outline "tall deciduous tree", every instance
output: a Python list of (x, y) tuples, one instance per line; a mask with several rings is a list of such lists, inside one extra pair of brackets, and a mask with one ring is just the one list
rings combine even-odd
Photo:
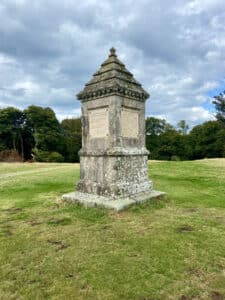
[(214, 96), (214, 100), (213, 102), (215, 105), (217, 112), (216, 116), (217, 120), (221, 122), (225, 125), (225, 91), (223, 91), (223, 92), (216, 96)]
[(180, 120), (177, 125), (178, 131), (179, 132), (183, 135), (186, 135), (188, 131), (189, 127), (189, 126), (186, 122), (185, 120)]
[(172, 125), (166, 122), (166, 120), (153, 117), (148, 117), (147, 116), (145, 125), (146, 127), (146, 135), (158, 135), (168, 130), (173, 129)]
[(29, 123), (32, 128), (33, 134), (35, 141), (35, 147), (36, 149), (48, 152), (58, 152), (63, 155), (64, 155), (65, 146), (65, 142), (62, 129), (59, 122), (56, 117), (54, 111), (50, 108), (45, 108), (37, 106), (29, 106), (25, 111)]
[(221, 122), (215, 121), (208, 121), (194, 127), (189, 134), (189, 142), (192, 149), (192, 155), (191, 159), (196, 159), (217, 157), (221, 157), (225, 156), (225, 131), (224, 127)]
[(193, 159), (197, 153), (193, 153), (198, 139), (196, 134), (196, 139), (190, 138), (190, 134), (187, 133), (188, 126), (184, 120), (179, 121), (178, 130), (164, 120), (151, 117), (146, 119), (146, 146), (150, 153), (150, 158), (154, 159), (173, 160), (184, 160)]
[(78, 162), (79, 161), (79, 157), (78, 153), (79, 149), (80, 151), (82, 138), (81, 129), (81, 120), (82, 119), (78, 118), (67, 119), (69, 118), (65, 119), (61, 122), (61, 125), (64, 131), (64, 133), (66, 140), (66, 161), (74, 162)]
[(8, 149), (12, 149), (17, 151), (21, 155), (22, 159), (29, 159), (31, 156), (31, 150), (34, 144), (34, 142), (32, 134), (32, 130), (27, 119), (25, 113), (20, 110), (13, 107), (8, 107), (0, 110), (0, 150)]

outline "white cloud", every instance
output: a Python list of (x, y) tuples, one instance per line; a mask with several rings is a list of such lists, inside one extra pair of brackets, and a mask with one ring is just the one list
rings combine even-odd
[(107, 56), (108, 49), (112, 46), (117, 47), (119, 57), (127, 67), (149, 92), (151, 97), (146, 106), (147, 115), (161, 116), (174, 124), (184, 118), (191, 126), (212, 118), (211, 112), (212, 108), (208, 94), (212, 90), (222, 90), (225, 83), (225, 40), (224, 36), (225, 28), (225, 4), (223, 0), (181, 0), (148, 0), (101, 1), (91, 0), (82, 2), (67, 0), (62, 2), (50, 0), (42, 0), (31, 2), (20, 0), (15, 1), (3, 0), (0, 4), (0, 17), (1, 21), (0, 34), (0, 106), (14, 105), (23, 108), (32, 104), (53, 107), (59, 119), (81, 113), (79, 102), (75, 100), (75, 96)]
[(55, 112), (56, 112), (58, 120), (61, 121), (64, 119), (69, 118), (76, 118), (80, 117), (81, 113), (81, 109), (79, 108), (77, 109), (75, 109), (68, 113), (64, 113), (61, 111), (56, 110)]

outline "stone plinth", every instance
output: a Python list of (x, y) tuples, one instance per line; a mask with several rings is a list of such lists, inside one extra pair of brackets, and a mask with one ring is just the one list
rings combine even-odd
[[(134, 79), (133, 75), (126, 69), (124, 64), (117, 58), (114, 48), (111, 48), (109, 56), (85, 87), (77, 96), (82, 105), (82, 148), (80, 151), (80, 180), (77, 185), (77, 192), (63, 196), (64, 199), (82, 202), (93, 203), (98, 204), (107, 201), (106, 207), (116, 208), (118, 203), (124, 202), (124, 208), (128, 202), (130, 204), (138, 202), (137, 199), (147, 199), (160, 194), (153, 191), (152, 183), (148, 177), (148, 168), (147, 164), (148, 152), (145, 147), (145, 102), (149, 95), (142, 87), (140, 83)], [(99, 196), (100, 201), (96, 201)]]
[(96, 206), (104, 208), (111, 209), (118, 211), (124, 210), (132, 205), (137, 204), (142, 204), (148, 201), (155, 199), (159, 199), (166, 196), (166, 194), (162, 192), (153, 190), (150, 190), (150, 191), (139, 193), (129, 197), (119, 198), (112, 198), (104, 196), (100, 196), (95, 194), (90, 194), (79, 192), (73, 192), (66, 194), (62, 196), (62, 200), (71, 203), (79, 203), (85, 206), (86, 207), (96, 207)]
[(147, 157), (146, 152), (142, 151), (128, 152), (123, 154), (119, 150), (115, 150), (114, 153), (105, 152), (105, 153), (95, 157), (93, 154), (87, 155), (87, 153), (81, 156), (81, 179), (78, 183), (77, 188), (78, 191), (100, 195), (114, 197), (122, 197), (142, 192), (151, 189), (152, 185), (148, 178), (147, 169)]

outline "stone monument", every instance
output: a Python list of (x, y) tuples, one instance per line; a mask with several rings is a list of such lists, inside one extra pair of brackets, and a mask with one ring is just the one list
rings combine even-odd
[(63, 200), (76, 201), (82, 203), (88, 206), (93, 206), (98, 205), (113, 209), (120, 210), (132, 204), (149, 200), (153, 198), (165, 195), (165, 193), (153, 190), (152, 183), (148, 178), (148, 168), (147, 164), (148, 156), (148, 152), (145, 146), (145, 102), (149, 95), (142, 87), (141, 85), (126, 68), (124, 64), (118, 59), (114, 48), (111, 48), (109, 56), (102, 64), (100, 68), (77, 96), (82, 105), (82, 148), (79, 153), (80, 157), (80, 180), (77, 185), (76, 191), (62, 196)]

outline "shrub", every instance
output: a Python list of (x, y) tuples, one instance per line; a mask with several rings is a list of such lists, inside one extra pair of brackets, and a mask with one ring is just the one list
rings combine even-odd
[(63, 162), (64, 160), (64, 158), (60, 153), (56, 152), (50, 152), (48, 156), (48, 162)]
[(35, 156), (34, 156), (36, 161), (41, 162), (63, 162), (64, 160), (64, 158), (60, 153), (56, 152), (51, 152), (40, 150), (35, 149), (34, 152)]
[(181, 160), (179, 156), (175, 155), (174, 155), (172, 156), (171, 157), (171, 161), (180, 161)]

